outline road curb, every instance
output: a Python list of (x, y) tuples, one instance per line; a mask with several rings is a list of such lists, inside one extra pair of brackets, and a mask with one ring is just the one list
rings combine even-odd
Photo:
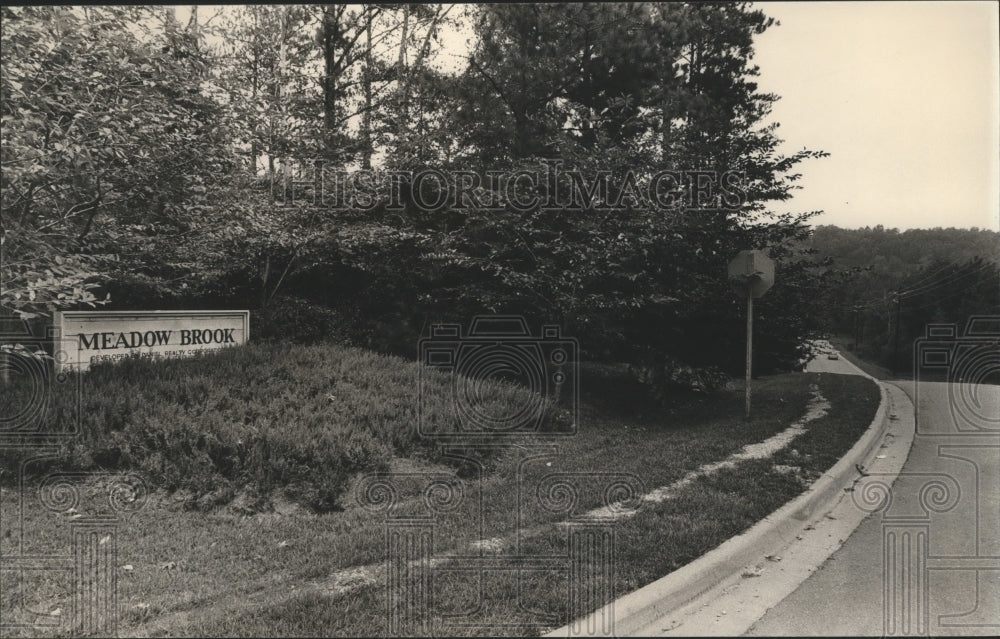
[(880, 389), (880, 403), (872, 422), (858, 441), (835, 465), (814, 482), (807, 491), (757, 523), (747, 531), (730, 539), (694, 561), (650, 584), (618, 599), (585, 617), (544, 635), (548, 637), (563, 637), (589, 633), (582, 629), (611, 628), (611, 635), (622, 636), (632, 635), (742, 571), (748, 565), (757, 562), (769, 549), (792, 540), (805, 523), (833, 506), (859, 475), (855, 465), (865, 467), (881, 445), (890, 421), (888, 413), (889, 393), (887, 385), (847, 362), (863, 376), (875, 382)]

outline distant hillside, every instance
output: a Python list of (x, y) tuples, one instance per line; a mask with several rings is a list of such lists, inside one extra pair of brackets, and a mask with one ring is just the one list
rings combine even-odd
[(991, 230), (943, 228), (906, 230), (886, 229), (880, 225), (873, 228), (845, 229), (830, 225), (814, 227), (811, 244), (820, 256), (834, 258), (838, 267), (863, 267), (872, 265), (888, 274), (903, 275), (914, 272), (936, 262), (964, 262), (976, 257), (983, 257), (995, 260), (1000, 252), (1000, 234)]
[(845, 229), (833, 226), (817, 226), (805, 245), (815, 251), (815, 256), (846, 276), (837, 286), (831, 286), (824, 300), (829, 309), (828, 329), (855, 338), (864, 354), (903, 371), (911, 362), (909, 350), (913, 340), (924, 335), (927, 323), (953, 322), (962, 327), (971, 315), (1000, 315), (1000, 234), (990, 230), (943, 228), (906, 230), (886, 229), (880, 225), (873, 228)]

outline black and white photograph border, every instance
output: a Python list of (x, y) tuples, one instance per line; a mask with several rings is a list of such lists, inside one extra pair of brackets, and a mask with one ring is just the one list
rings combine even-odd
[(0, 636), (996, 636), (1000, 630), (1000, 9), (996, 1), (121, 5), (5, 5), (0, 20)]

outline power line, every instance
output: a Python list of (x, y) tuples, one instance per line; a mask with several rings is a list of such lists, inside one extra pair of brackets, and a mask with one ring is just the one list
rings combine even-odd
[(935, 306), (946, 300), (950, 299), (973, 288), (983, 283), (981, 282), (975, 281), (959, 289), (933, 299), (923, 304), (915, 305), (909, 305), (903, 308), (907, 311), (911, 311), (918, 310)]
[(896, 293), (900, 298), (913, 297), (941, 287), (942, 286), (954, 283), (971, 276), (976, 275), (992, 267), (996, 266), (990, 262), (983, 262), (979, 267), (969, 271), (961, 271), (948, 276), (936, 282)]
[(971, 271), (959, 271), (946, 276), (938, 280), (917, 285), (912, 285), (905, 290), (896, 292), (900, 296), (908, 296), (937, 288), (943, 285), (962, 278), (971, 274), (974, 274), (984, 269), (985, 264)]
[[(942, 279), (935, 283), (924, 287), (920, 290), (917, 289), (895, 293), (893, 297), (856, 304), (846, 303), (836, 303), (831, 305), (842, 311), (847, 310), (869, 310), (880, 307), (886, 310), (895, 299), (906, 300), (912, 299), (940, 288), (947, 285), (953, 285), (967, 278), (978, 274), (990, 267), (991, 263), (985, 263), (982, 267)], [(975, 281), (955, 291), (947, 292), (942, 296), (938, 296), (928, 303), (916, 306), (908, 305), (906, 309), (916, 309), (929, 307), (943, 300), (951, 298), (980, 284), (982, 282)]]
[[(842, 311), (847, 310), (870, 310), (876, 308), (887, 310), (897, 297), (903, 300), (910, 299), (945, 286), (953, 285), (967, 278), (981, 273), (997, 266), (996, 264), (990, 261), (983, 261), (979, 266), (971, 270), (960, 271), (946, 276), (936, 281), (930, 281), (930, 277), (958, 265), (957, 262), (950, 263), (921, 278), (918, 282), (901, 291), (889, 291), (889, 297), (857, 303), (841, 302), (834, 302), (829, 305)], [(967, 290), (963, 288), (959, 292)], [(949, 294), (947, 298), (954, 296)]]
[(923, 276), (915, 282), (909, 285), (909, 288), (918, 288), (939, 274), (956, 265), (958, 262), (951, 262), (930, 273)]

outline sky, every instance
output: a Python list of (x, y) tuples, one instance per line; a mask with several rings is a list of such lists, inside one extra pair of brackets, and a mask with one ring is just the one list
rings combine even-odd
[(853, 228), (881, 224), (887, 228), (979, 227), (1000, 231), (1000, 47), (997, 2), (768, 2), (755, 4), (780, 23), (756, 38), (754, 62), (760, 66), (759, 89), (782, 96), (772, 111), (786, 153), (806, 148), (830, 152), (829, 158), (807, 160), (799, 165), (801, 189), (777, 211), (825, 210), (811, 222)]

